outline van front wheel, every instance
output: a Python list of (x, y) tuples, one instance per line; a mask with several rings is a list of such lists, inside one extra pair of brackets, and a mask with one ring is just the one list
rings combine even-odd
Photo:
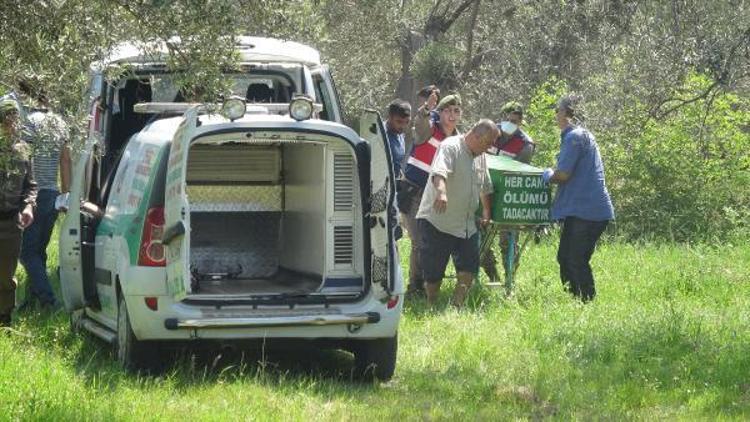
[(395, 371), (398, 345), (398, 336), (397, 334), (392, 337), (368, 340), (355, 340), (352, 347), (355, 359), (354, 366), (354, 374), (356, 378), (364, 380), (371, 380), (374, 378), (383, 381), (387, 381), (391, 379)]
[(150, 370), (155, 363), (153, 360), (157, 353), (155, 346), (148, 342), (139, 341), (135, 336), (130, 323), (126, 303), (124, 298), (121, 294), (118, 301), (117, 337), (116, 346), (117, 358), (122, 367), (128, 370)]

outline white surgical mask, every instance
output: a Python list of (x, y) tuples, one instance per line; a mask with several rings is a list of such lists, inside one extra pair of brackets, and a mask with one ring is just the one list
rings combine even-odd
[(502, 121), (500, 125), (502, 132), (503, 132), (507, 134), (513, 134), (518, 128), (518, 126), (513, 123), (509, 121)]

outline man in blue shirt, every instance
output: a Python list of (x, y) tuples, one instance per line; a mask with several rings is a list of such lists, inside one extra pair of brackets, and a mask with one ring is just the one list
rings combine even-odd
[(560, 274), (563, 285), (574, 295), (585, 302), (592, 300), (596, 294), (590, 260), (597, 242), (610, 220), (614, 220), (614, 212), (610, 197), (605, 185), (603, 162), (594, 136), (587, 130), (577, 125), (582, 118), (579, 96), (569, 95), (562, 98), (557, 104), (556, 119), (561, 131), (561, 145), (557, 160), (556, 169), (545, 169), (543, 177), (546, 182), (559, 184), (552, 210), (552, 219), (562, 223), (562, 232), (557, 257), (560, 267)]
[(409, 103), (400, 99), (396, 99), (389, 104), (388, 111), (388, 117), (385, 123), (386, 133), (388, 139), (392, 161), (394, 177), (398, 178), (402, 169), (402, 165), (405, 154), (405, 131), (409, 129), (411, 118), (411, 107)]
[[(405, 155), (405, 131), (410, 127), (411, 113), (411, 107), (409, 103), (400, 99), (395, 99), (389, 104), (388, 111), (388, 117), (385, 122), (386, 134), (391, 155), (391, 162), (393, 169), (393, 174), (394, 180), (399, 179), (403, 167), (403, 163)], [(395, 231), (394, 236), (396, 240), (400, 239), (403, 233), (401, 228), (397, 221), (397, 211), (394, 207), (389, 213), (392, 223), (392, 227), (395, 227)]]

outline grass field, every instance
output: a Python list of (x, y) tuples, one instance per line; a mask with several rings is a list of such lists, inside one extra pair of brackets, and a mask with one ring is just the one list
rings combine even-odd
[(48, 314), (32, 311), (16, 316), (15, 326), (0, 336), (0, 420), (26, 419), (49, 420), (117, 420), (188, 419), (223, 420), (386, 420), (409, 419), (444, 420), (569, 419), (744, 419), (750, 417), (750, 247), (726, 245), (721, 247), (603, 244), (594, 259), (599, 297), (591, 304), (581, 305), (561, 290), (554, 258), (556, 243), (551, 237), (540, 245), (532, 245), (523, 258), (514, 296), (506, 299), (499, 291), (474, 288), (468, 309), (458, 312), (445, 306), (452, 286), (447, 286), (443, 305), (431, 311), (420, 300), (407, 303), (401, 329), (397, 374), (391, 382), (363, 385), (347, 381), (352, 358), (343, 352), (306, 350), (213, 354), (184, 355), (165, 373), (158, 376), (130, 375), (119, 368), (104, 343), (86, 335), (70, 333), (65, 313)]

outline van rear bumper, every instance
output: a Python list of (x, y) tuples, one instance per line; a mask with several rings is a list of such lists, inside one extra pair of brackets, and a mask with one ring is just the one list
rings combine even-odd
[(340, 325), (361, 325), (378, 323), (382, 317), (376, 311), (356, 314), (312, 315), (265, 317), (220, 318), (183, 319), (173, 318), (164, 319), (164, 327), (168, 330), (195, 329), (257, 328), (272, 327), (294, 327)]

